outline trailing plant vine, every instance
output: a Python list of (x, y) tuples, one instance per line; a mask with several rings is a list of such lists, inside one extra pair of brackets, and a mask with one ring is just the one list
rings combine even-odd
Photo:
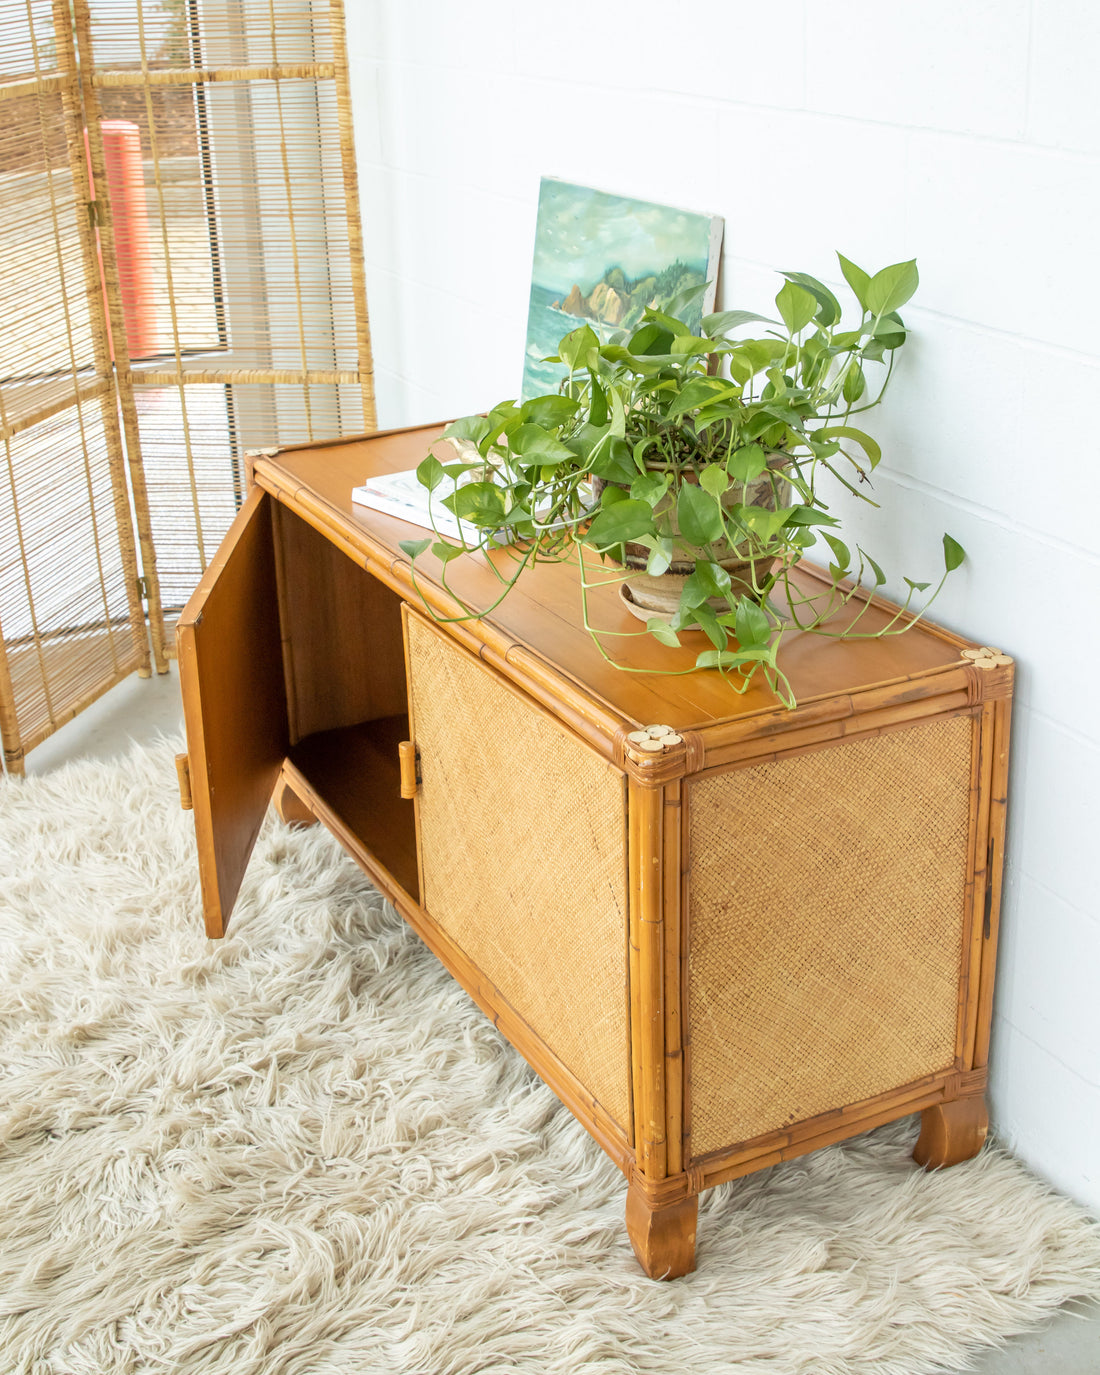
[[(869, 632), (862, 627), (869, 600), (859, 589), (884, 585), (885, 572), (862, 546), (843, 543), (826, 495), (832, 481), (871, 505), (870, 476), (882, 457), (877, 442), (854, 420), (881, 402), (907, 334), (899, 311), (919, 285), (915, 260), (890, 265), (872, 276), (838, 253), (840, 267), (859, 308), (858, 322), (844, 329), (840, 301), (826, 285), (806, 273), (788, 272), (775, 300), (777, 320), (735, 309), (705, 316), (696, 333), (681, 319), (705, 288), (697, 286), (646, 312), (638, 327), (602, 343), (586, 324), (565, 335), (556, 358), (569, 370), (558, 392), (521, 402), (509, 400), (446, 427), (458, 457), (450, 464), (431, 454), (417, 468), (420, 483), (465, 526), (463, 539), (401, 542), (414, 564), (429, 548), (442, 564), (442, 582), (462, 609), (454, 619), (478, 618), (493, 609), (467, 606), (447, 582), (447, 566), (468, 552), (509, 546), (509, 558), (488, 563), (501, 585), (498, 604), (532, 563), (577, 557), (585, 624), (610, 662), (617, 662), (603, 642), (613, 634), (591, 626), (587, 594), (594, 585), (630, 578), (624, 556), (653, 576), (678, 568), (683, 573), (678, 606), (669, 620), (653, 616), (642, 631), (669, 645), (680, 645), (680, 633), (696, 626), (708, 640), (694, 667), (718, 669), (741, 692), (759, 671), (783, 702), (794, 706), (793, 692), (777, 661), (782, 638), (792, 629), (847, 638), (900, 633), (915, 621), (966, 556), (958, 542), (943, 535), (944, 572), (920, 611), (911, 615), (912, 601), (932, 584), (909, 580), (905, 603), (885, 626)], [(819, 539), (828, 553), (829, 584), (820, 592), (806, 593), (791, 576), (792, 568)], [(855, 599), (855, 615), (837, 617)]]

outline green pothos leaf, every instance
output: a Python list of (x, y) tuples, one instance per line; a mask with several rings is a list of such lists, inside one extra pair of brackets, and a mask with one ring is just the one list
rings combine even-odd
[(879, 564), (862, 548), (857, 546), (859, 554), (871, 570), (875, 578), (875, 587), (884, 585), (887, 581), (886, 576)]
[(823, 427), (813, 432), (815, 440), (819, 441), (834, 438), (845, 438), (853, 440), (863, 448), (869, 458), (871, 467), (876, 467), (881, 458), (881, 449), (877, 442), (865, 432), (852, 426), (838, 424)]
[(965, 561), (966, 553), (962, 546), (948, 534), (945, 533), (943, 537), (945, 568), (948, 573), (958, 568)]
[(441, 542), (434, 542), (431, 547), (431, 552), (445, 565), (466, 552), (462, 546), (449, 544)]
[(742, 597), (738, 604), (735, 615), (735, 634), (742, 649), (766, 644), (771, 634), (772, 627), (767, 615), (759, 605), (747, 597)]
[(676, 633), (667, 622), (658, 617), (650, 617), (646, 623), (646, 630), (661, 643), (669, 647), (679, 647), (680, 642)]
[(445, 472), (443, 465), (434, 455), (429, 455), (417, 466), (416, 473), (418, 482), (429, 491), (434, 490), (444, 478)]

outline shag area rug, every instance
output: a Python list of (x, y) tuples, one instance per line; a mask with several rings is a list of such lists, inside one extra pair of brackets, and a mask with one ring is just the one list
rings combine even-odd
[(112, 764), (80, 763), (40, 779), (0, 783), (0, 1370), (38, 1375), (288, 1375), (309, 1372), (541, 1372), (745, 1372), (749, 1375), (909, 1375), (964, 1364), (967, 1353), (1036, 1322), (1073, 1296), (1100, 1294), (1100, 1230), (997, 1148), (947, 1172), (923, 1174), (908, 1159), (917, 1124), (911, 1119), (709, 1192), (701, 1200), (697, 1273), (671, 1285), (647, 1281), (634, 1262), (623, 1226), (624, 1179), (324, 832), (266, 824), (227, 940), (207, 942), (201, 928), (192, 817), (179, 811), (169, 745)]

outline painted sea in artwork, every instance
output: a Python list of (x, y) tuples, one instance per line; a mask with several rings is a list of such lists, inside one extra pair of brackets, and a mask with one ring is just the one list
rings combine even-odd
[(565, 369), (542, 360), (555, 354), (562, 335), (587, 322), (602, 339), (638, 323), (647, 305), (660, 304), (686, 287), (708, 282), (708, 290), (694, 310), (693, 324), (713, 307), (723, 219), (613, 194), (544, 177), (540, 189), (522, 392), (523, 399), (555, 390)]

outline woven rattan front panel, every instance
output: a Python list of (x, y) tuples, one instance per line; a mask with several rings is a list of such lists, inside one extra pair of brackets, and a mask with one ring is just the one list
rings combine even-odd
[(692, 1153), (697, 1156), (771, 1132), (947, 1069), (954, 1063), (968, 846), (972, 721), (961, 716), (832, 746), (802, 756), (702, 778), (688, 789), (690, 966), (689, 991)]
[(439, 632), (411, 614), (407, 618), (413, 732), (420, 758), (419, 820), (424, 883), (423, 903), (430, 915), (487, 976), (517, 1012), (625, 1131), (629, 1121), (626, 967), (626, 869), (623, 777), (546, 714), (512, 691)]

